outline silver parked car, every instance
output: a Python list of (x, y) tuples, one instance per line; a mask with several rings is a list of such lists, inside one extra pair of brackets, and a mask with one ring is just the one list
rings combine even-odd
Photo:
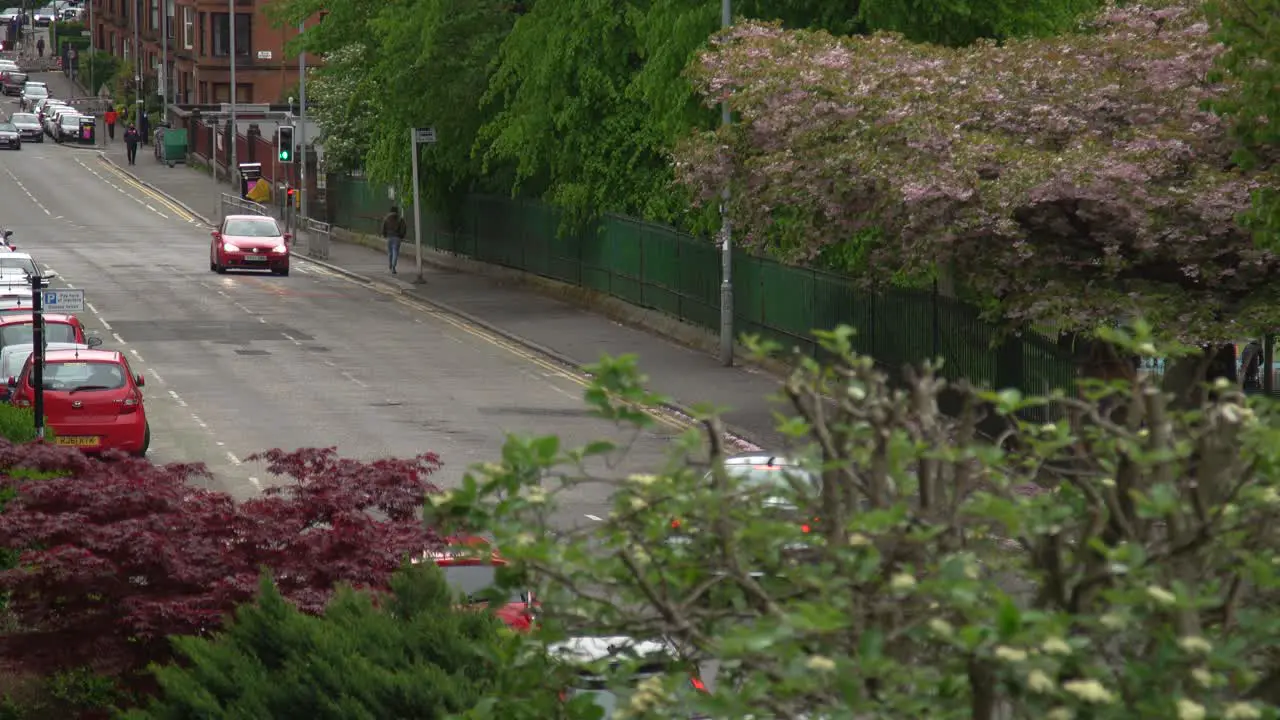
[(12, 123), (0, 123), (0, 147), (3, 147), (15, 150), (21, 150), (22, 140), (19, 129)]
[(44, 135), (38, 117), (33, 113), (15, 113), (11, 115), (9, 122), (13, 124), (18, 130), (21, 136), (22, 140), (42, 143)]

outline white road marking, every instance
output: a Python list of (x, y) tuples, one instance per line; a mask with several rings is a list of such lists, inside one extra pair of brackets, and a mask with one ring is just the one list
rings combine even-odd
[(178, 393), (172, 390), (169, 390), (168, 393), (175, 402), (181, 407), (186, 407), (188, 406), (187, 402), (180, 397)]
[(259, 322), (264, 324), (268, 322), (266, 318), (265, 317), (260, 315), (258, 318)]
[(344, 371), (341, 374), (347, 379), (352, 382), (362, 387), (369, 387), (366, 383), (352, 375), (350, 372)]
[(107, 184), (152, 212), (163, 218), (167, 219), (170, 217), (162, 212), (102, 175), (92, 168), (87, 165), (79, 158), (75, 158), (76, 162), (89, 172)]
[(248, 479), (255, 487), (257, 489), (260, 491), (262, 490), (262, 486), (260, 480), (256, 477), (251, 476)]
[(97, 315), (98, 319), (103, 328), (108, 331), (112, 331), (112, 327), (101, 315)]
[(128, 343), (117, 333), (113, 332), (112, 334), (114, 339), (121, 345), (125, 345)]
[(166, 382), (160, 374), (154, 369), (149, 369), (149, 372), (152, 374), (156, 381), (164, 385)]
[(227, 457), (233, 465), (241, 466), (241, 461), (236, 455), (229, 451), (225, 452)]
[(76, 289), (75, 286), (70, 283), (65, 283), (66, 288), (69, 289)]
[(302, 342), (291, 336), (285, 333), (281, 333), (282, 336), (296, 345), (301, 346)]
[(130, 348), (129, 350), (139, 362), (145, 362), (141, 356), (136, 349)]
[(86, 306), (90, 311), (96, 315), (100, 314), (97, 308), (91, 303), (86, 302)]
[(225, 443), (220, 441), (215, 441), (215, 444), (220, 447), (224, 447), (225, 445)]
[(597, 516), (592, 514), (585, 514), (585, 517), (593, 521), (600, 522), (604, 522), (603, 518)]

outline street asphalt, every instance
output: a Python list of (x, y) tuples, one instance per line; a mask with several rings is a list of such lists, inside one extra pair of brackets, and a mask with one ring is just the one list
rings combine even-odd
[[(14, 230), (17, 246), (60, 275), (59, 283), (85, 290), (87, 306), (81, 320), (147, 376), (146, 407), (153, 432), (151, 459), (161, 462), (205, 462), (216, 475), (215, 488), (245, 499), (276, 480), (245, 457), (261, 449), (335, 446), (346, 456), (367, 459), (435, 451), (446, 465), (436, 480), (445, 487), (455, 484), (469, 465), (497, 458), (507, 433), (557, 433), (567, 446), (619, 435), (610, 425), (585, 411), (582, 379), (571, 371), (456, 318), (445, 317), (401, 296), (377, 292), (317, 265), (294, 258), (291, 277), (209, 272), (210, 230), (180, 208), (99, 160), (96, 153), (46, 143), (0, 153), (0, 225)], [(642, 435), (613, 474), (656, 468), (665, 455), (667, 438), (679, 430), (678, 421), (668, 420), (658, 432)], [(566, 506), (564, 522), (605, 511), (606, 491), (585, 489)], [(5, 115), (17, 109), (15, 100), (5, 99)]]

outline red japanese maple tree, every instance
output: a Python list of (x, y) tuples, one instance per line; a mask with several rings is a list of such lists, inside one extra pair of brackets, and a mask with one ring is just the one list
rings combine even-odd
[(441, 465), (436, 454), (364, 462), (338, 457), (334, 449), (273, 450), (254, 457), (287, 482), (246, 503), (200, 487), (210, 476), (202, 465), (153, 465), (147, 461), (120, 458), (109, 462), (92, 461), (76, 451), (44, 445), (13, 445), (0, 439), (0, 468), (28, 468), (65, 473), (63, 478), (20, 483), (17, 496), (0, 515), (0, 546), (22, 551), (18, 567), (0, 574), (0, 590), (10, 593), (8, 612), (17, 629), (0, 639), (0, 656), (35, 672), (89, 664), (124, 672), (169, 657), (168, 635), (202, 633), (218, 629), (228, 613), (257, 593), (261, 572), (270, 571), (282, 593), (305, 611), (319, 612), (338, 583), (382, 588), (406, 557), (436, 546), (439, 536), (424, 525), (420, 510), (426, 494), (439, 490), (426, 479)]

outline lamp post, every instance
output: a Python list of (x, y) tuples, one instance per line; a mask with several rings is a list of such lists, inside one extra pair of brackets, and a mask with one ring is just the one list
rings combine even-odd
[[(720, 353), (722, 365), (726, 367), (732, 366), (734, 361), (734, 297), (732, 281), (732, 238), (729, 214), (730, 190), (727, 182), (722, 191), (721, 211), (723, 239), (722, 252), (722, 270), (720, 326)], [(722, 29), (732, 25), (731, 0), (721, 0)], [(721, 102), (721, 121), (723, 127), (731, 124), (731, 113), (726, 100)]]
[[(307, 168), (306, 99), (306, 54), (304, 50), (299, 55), (299, 112), (298, 139), (299, 151), (297, 160), (299, 164), (299, 218), (304, 219), (308, 216), (307, 193)], [(300, 36), (305, 30), (305, 20), (299, 22), (298, 30)]]
[(143, 105), (143, 94), (141, 70), (142, 64), (139, 36), (141, 21), (141, 12), (143, 5), (143, 0), (137, 0), (134, 4), (134, 29), (133, 58), (135, 66), (135, 85), (136, 105), (134, 117), (134, 123), (138, 122)]
[(230, 136), (228, 154), (229, 162), (228, 173), (234, 187), (239, 191), (240, 185), (236, 160), (236, 148), (238, 133), (236, 110), (236, 27), (235, 0), (228, 0), (229, 16), (230, 100)]
[(160, 62), (160, 72), (159, 89), (162, 100), (162, 111), (161, 122), (167, 121), (168, 92), (168, 66), (167, 62), (168, 48), (167, 38), (169, 26), (169, 11), (173, 0), (161, 0), (162, 4), (161, 11), (161, 25), (162, 51)]

